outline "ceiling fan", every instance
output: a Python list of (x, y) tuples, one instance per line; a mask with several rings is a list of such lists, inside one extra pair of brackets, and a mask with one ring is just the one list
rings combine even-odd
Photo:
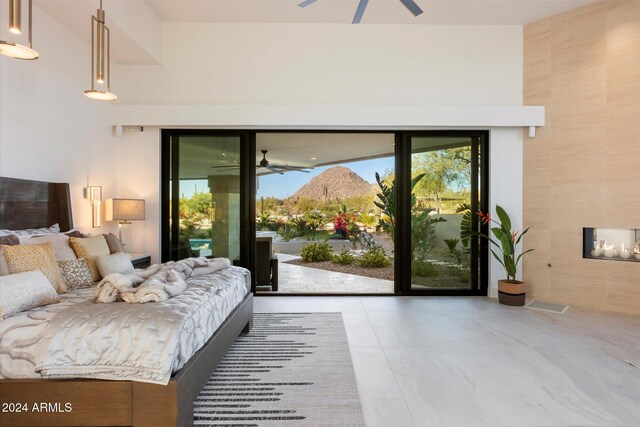
[[(256, 168), (264, 168), (276, 173), (283, 175), (285, 171), (286, 172), (295, 171), (301, 172), (308, 173), (310, 172), (308, 167), (300, 166), (293, 166), (285, 164), (273, 164), (269, 162), (266, 158), (267, 150), (260, 150), (263, 155), (263, 159), (256, 165)], [(212, 166), (212, 168), (218, 168), (235, 169), (240, 167), (239, 165), (231, 166), (224, 165), (222, 166)]]
[[(357, 24), (361, 22), (363, 15), (368, 4), (369, 0), (360, 0), (357, 7), (354, 17), (351, 24)], [(398, 0), (416, 17), (424, 12), (417, 4), (414, 0)], [(303, 8), (311, 4), (316, 2), (318, 0), (305, 0), (298, 4), (298, 6)]]

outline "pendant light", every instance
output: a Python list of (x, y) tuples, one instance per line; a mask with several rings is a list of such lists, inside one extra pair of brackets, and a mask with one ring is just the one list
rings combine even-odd
[[(110, 92), (110, 33), (109, 29), (105, 24), (105, 12), (102, 8), (102, 0), (100, 0), (100, 7), (97, 11), (96, 16), (91, 16), (91, 90), (84, 90), (84, 95), (90, 98), (98, 100), (109, 101), (117, 99), (116, 95)], [(106, 90), (100, 90), (95, 88), (96, 83), (106, 85)], [(106, 44), (106, 61), (105, 58), (105, 42)]]
[[(32, 48), (32, 0), (28, 0), (28, 18), (29, 22), (28, 29), (28, 46), (4, 40), (0, 40), (0, 54), (8, 56), (16, 59), (29, 60), (36, 60), (39, 56), (38, 52)], [(14, 34), (22, 34), (21, 17), (21, 0), (9, 0), (9, 31)]]

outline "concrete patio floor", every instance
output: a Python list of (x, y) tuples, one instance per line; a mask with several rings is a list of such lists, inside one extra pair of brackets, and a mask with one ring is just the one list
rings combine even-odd
[(279, 288), (277, 293), (389, 293), (393, 293), (394, 289), (394, 285), (393, 281), (372, 278), (350, 274), (335, 272), (285, 263), (287, 261), (300, 258), (299, 256), (277, 253), (279, 264), (278, 268)]

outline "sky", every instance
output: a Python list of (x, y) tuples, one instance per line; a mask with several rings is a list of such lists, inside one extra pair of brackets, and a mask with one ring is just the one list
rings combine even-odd
[[(259, 177), (257, 198), (264, 197), (274, 197), (282, 199), (291, 196), (302, 186), (307, 183), (314, 177), (333, 166), (325, 166), (312, 169), (310, 173), (294, 172), (288, 172), (282, 175), (274, 174)], [(339, 164), (342, 166), (347, 167), (367, 181), (371, 183), (375, 183), (375, 171), (384, 176), (385, 171), (394, 169), (394, 156), (384, 158)], [(189, 181), (181, 181), (180, 186), (181, 197), (189, 198), (197, 191), (201, 192), (208, 191), (207, 180), (191, 180)]]

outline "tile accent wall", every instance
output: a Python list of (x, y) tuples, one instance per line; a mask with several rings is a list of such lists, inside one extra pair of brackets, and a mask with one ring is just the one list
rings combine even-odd
[(582, 227), (609, 227), (640, 228), (640, 3), (636, 0), (599, 2), (527, 25), (524, 29), (524, 105), (546, 105), (546, 127), (538, 129), (536, 138), (529, 138), (525, 130), (523, 181), (524, 225), (533, 227), (525, 242), (526, 247), (535, 247), (536, 251), (525, 257), (524, 278), (528, 287), (528, 296), (536, 299), (629, 313), (640, 314), (640, 266), (632, 263), (603, 262), (582, 258)]

